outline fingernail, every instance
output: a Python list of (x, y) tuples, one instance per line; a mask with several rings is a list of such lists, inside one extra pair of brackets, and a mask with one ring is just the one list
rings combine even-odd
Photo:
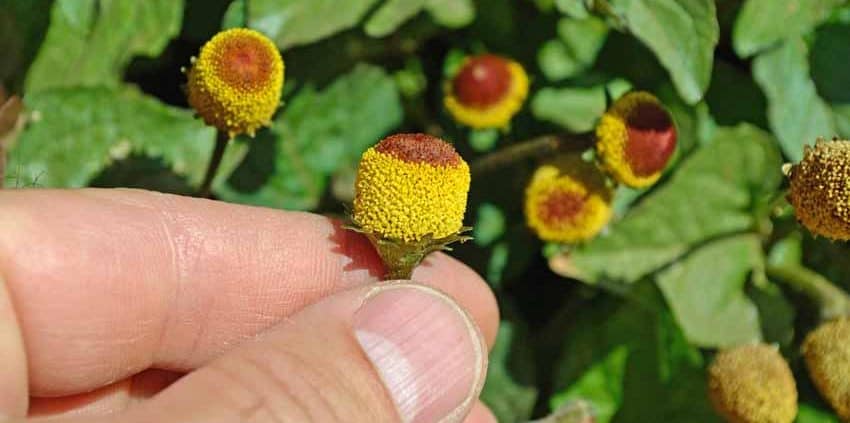
[(395, 404), (403, 422), (460, 422), (467, 413), (480, 392), (486, 369), (483, 341), (477, 327), (466, 313), (447, 296), (431, 288), (410, 283), (387, 284), (371, 292), (355, 316), (354, 325), (356, 338), (379, 374)]

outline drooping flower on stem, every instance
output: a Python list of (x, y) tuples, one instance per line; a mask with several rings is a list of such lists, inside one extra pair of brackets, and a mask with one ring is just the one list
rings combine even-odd
[(602, 116), (596, 128), (596, 150), (602, 166), (615, 180), (630, 187), (639, 188), (653, 185), (660, 177), (676, 147), (677, 135), (675, 126), (668, 112), (656, 97), (646, 92), (637, 91), (625, 94), (614, 103)]
[(790, 181), (788, 199), (794, 208), (797, 219), (814, 234), (837, 240), (850, 240), (850, 166), (850, 141), (842, 140), (825, 141), (819, 138), (814, 147), (804, 146), (804, 159), (799, 163), (785, 167), (784, 170)]
[(607, 224), (612, 215), (611, 202), (613, 195), (611, 188), (607, 186), (604, 176), (593, 164), (583, 161), (578, 154), (569, 154), (542, 166), (537, 169), (526, 189), (525, 200), (525, 214), (528, 225), (542, 240), (558, 242), (578, 242), (593, 238)]
[(261, 127), (270, 125), (271, 119), (279, 105), (284, 79), (284, 63), (275, 45), (261, 33), (249, 29), (237, 28), (220, 32), (205, 44), (187, 72), (188, 82), (187, 86), (188, 102), (205, 122), (232, 138), (240, 134), (254, 135), (255, 131)]
[(351, 218), (354, 229), (364, 233), (375, 246), (387, 266), (389, 278), (409, 278), (413, 268), (430, 252), (446, 249), (449, 243), (469, 239), (459, 234), (467, 230), (463, 223), (471, 177), (468, 166), (451, 145), (438, 138), (423, 134), (398, 134), (387, 137), (362, 154), (355, 183), (355, 196)]
[(708, 394), (716, 411), (730, 422), (741, 423), (791, 423), (795, 418), (798, 410), (796, 384), (788, 364), (775, 346), (763, 344), (750, 344), (722, 350), (718, 353), (708, 370)]
[(527, 96), (529, 83), (527, 74), (520, 64), (507, 58), (491, 54), (483, 54), (467, 58), (453, 77), (445, 86), (444, 105), (457, 122), (477, 129), (496, 128), (505, 128), (512, 118), (521, 108)]

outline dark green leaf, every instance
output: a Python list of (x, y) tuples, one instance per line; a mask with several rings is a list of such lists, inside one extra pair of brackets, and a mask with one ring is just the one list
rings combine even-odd
[(753, 66), (754, 78), (764, 91), (768, 100), (768, 118), (772, 131), (776, 134), (785, 155), (794, 161), (798, 161), (803, 157), (803, 144), (813, 144), (818, 137), (830, 138), (836, 134), (834, 119), (825, 103), (818, 95), (809, 74), (806, 45), (800, 38), (793, 38), (788, 40), (779, 47), (768, 51), (756, 57)]
[(134, 1), (110, 0), (57, 0), (52, 7), (50, 28), (26, 79), (26, 91), (30, 93), (49, 88), (83, 86), (116, 86), (121, 82), (124, 69), (134, 56), (154, 56), (160, 53), (170, 39), (179, 32), (184, 3), (179, 0), (156, 0)]
[(591, 283), (604, 278), (633, 282), (684, 254), (698, 244), (713, 238), (753, 229), (754, 219), (752, 212), (755, 203), (762, 197), (775, 191), (782, 179), (780, 168), (782, 161), (771, 137), (763, 131), (743, 123), (735, 128), (718, 128), (710, 144), (697, 151), (683, 163), (668, 183), (649, 195), (622, 220), (612, 225), (610, 232), (572, 251), (571, 262), (582, 279)]
[(0, 85), (13, 92), (20, 92), (25, 73), (34, 58), (47, 30), (50, 16), (49, 12), (52, 0), (34, 0), (30, 1), (8, 0), (0, 0), (0, 49), (4, 58), (0, 62)]
[(837, 103), (850, 103), (850, 72), (847, 72), (848, 58), (850, 58), (850, 25), (827, 25), (817, 31), (816, 38), (811, 50), (811, 74), (817, 88), (817, 92), (828, 102)]
[[(18, 172), (24, 183), (50, 187), (82, 187), (113, 161), (122, 160), (134, 153), (155, 158), (161, 157), (176, 174), (186, 176), (193, 186), (201, 182), (213, 145), (214, 129), (206, 126), (188, 111), (167, 106), (132, 89), (117, 89), (98, 87), (57, 89), (27, 95), (25, 101), (31, 121), (11, 151), (8, 172)], [(222, 171), (228, 172), (240, 155), (240, 148), (229, 148)]]
[(846, 0), (747, 0), (741, 10), (735, 23), (733, 37), (734, 47), (739, 56), (748, 57), (774, 44), (787, 38), (795, 38), (808, 32), (829, 16), (832, 9)]
[(761, 334), (757, 308), (743, 292), (750, 272), (756, 267), (763, 268), (763, 259), (759, 239), (752, 235), (727, 238), (710, 243), (696, 250), (680, 261), (658, 274), (657, 282), (673, 312), (676, 320), (690, 343), (703, 347), (722, 347), (761, 340)]
[(709, 84), (711, 73), (714, 50), (719, 38), (719, 29), (713, 0), (612, 0), (611, 2), (625, 19), (628, 30), (652, 50), (669, 73), (681, 97), (690, 104), (696, 103), (701, 99)]
[(320, 92), (308, 87), (297, 93), (277, 119), (268, 135), (257, 140), (247, 158), (255, 164), (242, 166), (224, 183), (219, 184), (215, 190), (223, 199), (243, 203), (293, 209), (314, 209), (325, 191), (328, 177), (339, 167), (355, 165), (363, 151), (400, 123), (402, 114), (399, 96), (392, 78), (381, 69), (368, 65), (362, 65), (338, 79), (326, 89)]
[(606, 102), (604, 85), (591, 88), (543, 88), (534, 95), (531, 104), (532, 114), (539, 119), (556, 123), (571, 131), (582, 132), (594, 129), (597, 119), (605, 112)]

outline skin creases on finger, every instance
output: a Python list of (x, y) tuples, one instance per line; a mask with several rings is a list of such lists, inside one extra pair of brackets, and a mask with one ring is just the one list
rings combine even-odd
[[(149, 367), (188, 372), (316, 301), (335, 292), (378, 280), (384, 269), (367, 239), (330, 219), (307, 213), (290, 212), (134, 190), (86, 189), (82, 190), (20, 190), (0, 192), (0, 272), (6, 277), (27, 348), (31, 396), (60, 396), (89, 391), (128, 377)], [(414, 279), (448, 293), (468, 310), (491, 346), (498, 323), (498, 313), (492, 292), (478, 275), (461, 263), (442, 254), (434, 254), (414, 274)], [(20, 248), (32, 239), (39, 239), (38, 248)]]

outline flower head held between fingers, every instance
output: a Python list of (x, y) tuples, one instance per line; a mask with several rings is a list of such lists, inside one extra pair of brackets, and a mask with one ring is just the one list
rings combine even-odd
[(253, 136), (256, 130), (263, 126), (268, 126), (274, 113), (279, 106), (284, 78), (284, 64), (275, 45), (261, 33), (248, 29), (238, 28), (220, 32), (204, 45), (188, 72), (188, 102), (205, 122), (231, 137), (241, 134)]
[(609, 221), (612, 214), (611, 203), (613, 192), (606, 184), (605, 178), (597, 168), (591, 163), (584, 162), (579, 155), (572, 154), (558, 158), (553, 162), (542, 166), (537, 169), (526, 189), (525, 200), (525, 211), (527, 223), (543, 240), (558, 242), (577, 242), (589, 239), (599, 233)]
[(750, 344), (723, 350), (718, 353), (708, 370), (708, 388), (711, 401), (717, 411), (730, 422), (739, 423), (791, 423), (795, 419), (797, 412), (797, 389), (791, 370), (776, 346), (761, 344)]
[(670, 115), (657, 98), (647, 92), (631, 92), (618, 99), (601, 118), (596, 130), (597, 143), (596, 148), (602, 166), (615, 180), (628, 186), (637, 188), (650, 186), (656, 182), (666, 166), (676, 147), (677, 133)]
[(357, 230), (366, 234), (376, 247), (388, 268), (390, 275), (396, 277), (409, 277), (409, 271), (430, 252), (446, 248), (447, 243), (466, 240), (459, 234), (465, 230), (463, 223), (471, 177), (468, 165), (450, 144), (438, 138), (423, 134), (397, 134), (384, 139), (363, 154), (357, 172), (352, 220)]
[(814, 384), (822, 395), (844, 421), (850, 420), (850, 319), (845, 317), (824, 323), (808, 334), (803, 344), (802, 349), (808, 371)]
[(452, 79), (446, 84), (444, 102), (446, 108), (457, 122), (479, 129), (490, 128), (505, 128), (512, 118), (521, 108), (527, 96), (529, 83), (527, 74), (520, 64), (504, 57), (490, 54), (483, 54), (467, 58)]
[(850, 141), (842, 140), (825, 141), (820, 138), (813, 148), (805, 145), (803, 161), (784, 169), (790, 181), (788, 199), (794, 208), (797, 219), (814, 234), (837, 240), (850, 240), (850, 166)]

